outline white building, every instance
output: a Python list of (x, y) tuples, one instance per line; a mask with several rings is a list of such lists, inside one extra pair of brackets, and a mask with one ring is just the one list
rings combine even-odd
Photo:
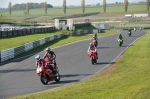
[(125, 18), (131, 18), (133, 16), (131, 14), (127, 14), (126, 13)]
[(134, 17), (149, 17), (150, 15), (150, 14), (146, 13), (148, 14), (134, 14)]

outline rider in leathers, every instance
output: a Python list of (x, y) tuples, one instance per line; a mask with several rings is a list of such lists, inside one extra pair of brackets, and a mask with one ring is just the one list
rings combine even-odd
[[(54, 69), (50, 66), (48, 64), (47, 65), (45, 60), (40, 58), (40, 55), (38, 55), (35, 57), (36, 61), (36, 66), (38, 69), (38, 66), (42, 66), (46, 67), (47, 66), (51, 69), (54, 74), (55, 74)], [(49, 72), (44, 68), (43, 68), (45, 73), (49, 75)]]
[(56, 60), (56, 54), (52, 51), (51, 50), (49, 47), (47, 49), (46, 47), (46, 52), (43, 58), (46, 59), (44, 58), (49, 58), (51, 63), (54, 63), (55, 67), (57, 65), (56, 62), (55, 58)]
[(93, 43), (90, 43), (90, 45), (87, 51), (87, 52), (94, 51), (96, 52), (97, 59), (98, 59), (98, 55), (97, 50)]

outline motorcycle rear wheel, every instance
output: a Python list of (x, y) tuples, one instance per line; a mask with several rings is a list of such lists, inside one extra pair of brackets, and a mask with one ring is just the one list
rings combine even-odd
[(91, 60), (92, 64), (93, 66), (94, 64), (94, 60), (93, 56)]
[(58, 82), (60, 81), (60, 75), (58, 71), (56, 74), (58, 76), (55, 76), (55, 81)]

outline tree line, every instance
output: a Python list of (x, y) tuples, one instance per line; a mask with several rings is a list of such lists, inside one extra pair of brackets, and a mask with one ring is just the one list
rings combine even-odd
[[(47, 14), (47, 8), (52, 8), (54, 7), (50, 4), (47, 4), (47, 2), (39, 3), (41, 4), (37, 3), (28, 3), (28, 2), (25, 4), (16, 4), (12, 6), (11, 2), (9, 2), (8, 7), (9, 14), (11, 15), (12, 10), (25, 10), (26, 8), (26, 15), (29, 15), (29, 9), (41, 8), (45, 8), (44, 9), (45, 14)], [(62, 6), (64, 14), (68, 13), (67, 12), (66, 10), (67, 8), (66, 2), (67, 4), (66, 0), (63, 0), (63, 2)], [(128, 11), (128, 7), (129, 3), (128, 0), (124, 0), (124, 9), (126, 13)], [(85, 0), (81, 0), (81, 9), (83, 10), (81, 10), (84, 14), (85, 12)], [(102, 4), (103, 8), (104, 13), (107, 12), (107, 5), (106, 0), (103, 0), (103, 6)], [(148, 11), (149, 10), (150, 2), (149, 0), (146, 0), (146, 10)]]
[[(44, 8), (45, 4), (45, 2), (39, 3), (28, 3), (27, 1), (29, 9), (43, 8)], [(11, 9), (14, 10), (25, 10), (26, 8), (26, 3), (21, 3), (23, 4), (17, 4), (13, 5)], [(54, 7), (50, 4), (47, 4), (47, 8), (52, 8)]]
[[(126, 13), (128, 11), (128, 7), (129, 3), (128, 0), (124, 0), (123, 4), (124, 2), (124, 9)], [(83, 13), (85, 13), (85, 0), (81, 0), (81, 8)], [(104, 13), (107, 11), (107, 9), (106, 11), (107, 5), (106, 0), (103, 0), (103, 6), (102, 4)], [(66, 13), (66, 8), (67, 10), (66, 4), (66, 0), (63, 0), (63, 7), (62, 5), (63, 9), (65, 15)], [(146, 0), (146, 10), (148, 11), (149, 10), (150, 2), (149, 0)], [(98, 2), (96, 6), (100, 6), (100, 2), (99, 4)]]
[(12, 6), (11, 3), (12, 2), (9, 2), (8, 7), (9, 14), (11, 15), (12, 10), (25, 10), (25, 15), (29, 15), (29, 10), (32, 9), (40, 8), (44, 8), (45, 14), (47, 14), (47, 8), (52, 8), (54, 7), (50, 4), (47, 4), (47, 2), (37, 3), (28, 3), (30, 2), (20, 4), (16, 4)]

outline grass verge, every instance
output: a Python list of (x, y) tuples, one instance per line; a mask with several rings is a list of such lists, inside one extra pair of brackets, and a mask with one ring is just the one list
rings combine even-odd
[(114, 70), (110, 73), (103, 75), (98, 75), (89, 79), (76, 83), (75, 83), (55, 89), (28, 95), (12, 98), (9, 99), (58, 99), (149, 99), (150, 97), (150, 83), (149, 85), (150, 79), (150, 65), (149, 67), (150, 61), (149, 63), (150, 55), (150, 33), (148, 33), (148, 34), (139, 40), (124, 53), (121, 60), (117, 61), (114, 65)]
[(62, 33), (59, 31), (51, 33), (45, 33), (33, 34), (21, 36), (19, 36), (13, 37), (15, 36), (11, 37), (4, 37), (0, 39), (0, 50), (4, 50), (18, 46), (19, 46), (26, 43), (34, 41), (47, 37), (51, 35), (53, 35), (57, 34), (55, 35), (60, 34)]

